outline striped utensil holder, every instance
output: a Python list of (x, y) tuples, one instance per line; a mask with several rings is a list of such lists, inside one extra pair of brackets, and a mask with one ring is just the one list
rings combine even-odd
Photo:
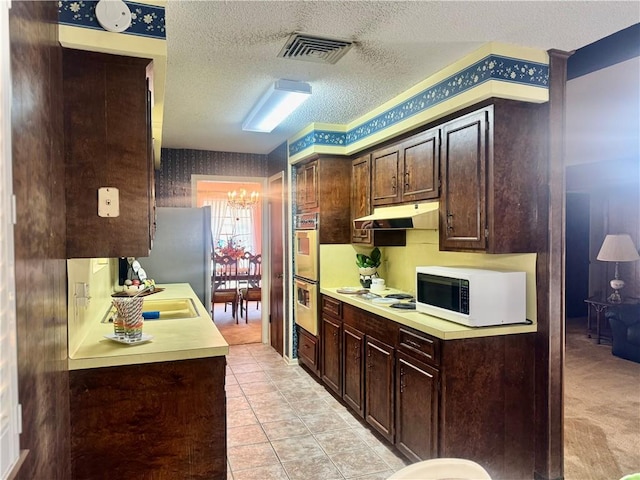
[(112, 301), (117, 311), (116, 317), (114, 320), (114, 333), (120, 339), (132, 342), (136, 342), (141, 340), (144, 319), (142, 315), (143, 305), (143, 297), (113, 297)]

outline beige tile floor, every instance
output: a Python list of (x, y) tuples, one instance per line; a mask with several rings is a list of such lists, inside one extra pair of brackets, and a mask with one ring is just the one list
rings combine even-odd
[(227, 404), (228, 480), (332, 480), (355, 479), (383, 480), (408, 463), (387, 446), (299, 366), (288, 366), (272, 348), (261, 344), (231, 345), (228, 360), (226, 383)]

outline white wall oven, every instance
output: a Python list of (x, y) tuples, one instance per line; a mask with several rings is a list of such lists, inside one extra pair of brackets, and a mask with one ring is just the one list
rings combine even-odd
[(312, 281), (318, 282), (318, 248), (317, 213), (310, 214), (304, 214), (296, 215), (295, 220), (294, 245), (295, 245), (294, 256), (294, 275)]
[(318, 257), (318, 213), (297, 214), (294, 219), (294, 282), (295, 288), (294, 297), (295, 301), (294, 308), (295, 322), (312, 335), (317, 335), (318, 329), (318, 282), (319, 278)]
[(297, 278), (294, 280), (295, 286), (295, 322), (311, 334), (315, 336), (318, 332), (318, 310), (317, 291), (318, 287), (316, 283), (307, 281), (302, 279)]

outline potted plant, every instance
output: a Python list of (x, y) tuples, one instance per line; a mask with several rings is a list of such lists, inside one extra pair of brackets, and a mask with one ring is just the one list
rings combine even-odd
[(356, 264), (358, 268), (360, 276), (360, 283), (365, 288), (369, 288), (371, 285), (371, 279), (378, 276), (377, 269), (380, 265), (381, 261), (381, 253), (378, 247), (375, 247), (369, 255), (358, 253), (356, 255)]

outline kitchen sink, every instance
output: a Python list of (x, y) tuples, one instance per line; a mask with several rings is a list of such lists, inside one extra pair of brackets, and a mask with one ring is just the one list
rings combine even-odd
[(194, 318), (199, 316), (197, 309), (192, 299), (186, 298), (167, 299), (157, 300), (149, 298), (145, 298), (143, 305), (143, 312), (159, 312), (159, 320), (166, 319), (175, 319)]
[[(143, 302), (143, 314), (146, 313), (145, 320), (152, 321), (174, 319), (185, 319), (198, 317), (199, 315), (195, 304), (191, 298), (159, 299), (145, 298)], [(111, 308), (101, 323), (113, 322), (115, 314), (115, 308)], [(158, 312), (157, 318), (149, 318), (148, 312)]]

